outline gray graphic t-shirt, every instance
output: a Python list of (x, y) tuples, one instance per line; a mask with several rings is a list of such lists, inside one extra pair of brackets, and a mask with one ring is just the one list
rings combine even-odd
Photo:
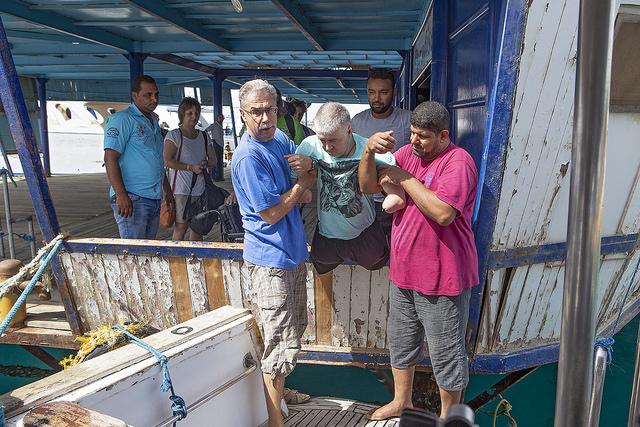
[[(375, 211), (372, 197), (360, 192), (358, 180), (358, 165), (366, 143), (366, 139), (354, 133), (353, 137), (356, 143), (356, 148), (352, 156), (345, 158), (332, 157), (322, 148), (322, 144), (316, 135), (308, 137), (297, 148), (296, 153), (308, 156), (318, 160), (318, 198), (317, 202), (318, 210), (318, 223), (319, 231), (324, 237), (346, 240), (350, 240), (358, 236), (361, 232), (372, 224), (375, 218)], [(395, 165), (395, 159), (392, 154), (388, 153), (383, 155), (376, 155), (376, 163), (380, 165)]]
[(394, 148), (393, 152), (410, 143), (410, 118), (411, 112), (394, 106), (392, 114), (388, 117), (384, 119), (377, 119), (372, 116), (370, 108), (361, 112), (354, 116), (352, 120), (352, 125), (354, 132), (368, 139), (369, 137), (378, 132), (393, 130), (395, 139), (397, 140), (397, 144)]

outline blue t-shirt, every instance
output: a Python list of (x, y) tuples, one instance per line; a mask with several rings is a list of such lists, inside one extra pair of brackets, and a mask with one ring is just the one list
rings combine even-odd
[(296, 145), (282, 132), (277, 129), (273, 140), (266, 142), (255, 141), (248, 132), (244, 133), (232, 159), (232, 181), (242, 216), (243, 225), (245, 230), (243, 258), (248, 261), (257, 265), (287, 269), (292, 269), (308, 258), (307, 243), (301, 217), (298, 209), (294, 208), (284, 217), (274, 225), (264, 221), (259, 213), (278, 204), (282, 195), (291, 189), (290, 168), (285, 156), (295, 153)]
[[(317, 208), (319, 233), (328, 238), (347, 240), (354, 239), (373, 223), (376, 215), (372, 196), (364, 194), (360, 191), (358, 179), (358, 165), (366, 144), (367, 140), (359, 135), (352, 133), (356, 146), (354, 153), (349, 157), (332, 157), (323, 148), (322, 144), (317, 135), (309, 136), (303, 140), (296, 152), (318, 160), (318, 176), (317, 180), (318, 192)], [(376, 165), (395, 165), (394, 156), (390, 153), (380, 155), (375, 154)]]
[[(109, 117), (105, 126), (104, 137), (104, 149), (111, 149), (120, 153), (119, 164), (125, 189), (130, 193), (146, 198), (158, 200), (162, 198), (162, 188), (164, 173), (163, 148), (163, 140), (158, 123), (158, 117), (153, 113), (153, 123), (132, 103), (127, 109), (120, 111)], [(115, 195), (114, 188), (110, 187), (110, 196)]]

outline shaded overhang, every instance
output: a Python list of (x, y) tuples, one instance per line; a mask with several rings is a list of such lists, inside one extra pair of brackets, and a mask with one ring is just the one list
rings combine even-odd
[[(224, 88), (236, 88), (254, 75), (266, 77), (288, 96), (315, 102), (333, 101), (355, 103), (366, 101), (366, 70), (371, 67), (399, 69), (402, 64), (402, 53), (409, 49), (428, 8), (429, 0), (378, 1), (240, 0), (243, 12), (236, 12), (230, 0), (3, 0), (0, 4), (0, 13), (8, 36), (17, 70), (20, 75), (69, 82), (85, 81), (86, 96), (91, 97), (91, 82), (102, 82), (102, 93), (114, 93), (109, 88), (127, 88), (129, 77), (129, 65), (125, 54), (132, 52), (148, 54), (143, 70), (164, 85), (200, 87), (210, 91), (210, 79), (216, 72), (225, 77)], [(122, 94), (128, 100), (127, 89)]]

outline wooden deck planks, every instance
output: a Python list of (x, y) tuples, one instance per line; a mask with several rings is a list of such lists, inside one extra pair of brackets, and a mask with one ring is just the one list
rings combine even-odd
[(224, 281), (222, 267), (222, 260), (218, 259), (204, 259), (203, 262), (205, 279), (207, 290), (209, 311), (220, 307), (227, 303), (224, 285)]
[(340, 265), (333, 272), (333, 287), (332, 291), (333, 297), (333, 306), (331, 334), (332, 336), (331, 345), (338, 347), (345, 347), (349, 345), (350, 316), (351, 312), (350, 308), (351, 304), (351, 278), (354, 267), (352, 266)]
[(394, 419), (383, 421), (370, 421), (365, 418), (366, 413), (376, 406), (368, 404), (342, 399), (325, 397), (314, 397), (309, 403), (300, 405), (293, 405), (289, 407), (290, 412), (289, 416), (285, 419), (285, 426), (306, 427), (354, 427), (358, 426), (371, 427), (394, 427), (398, 425), (398, 419)]
[(379, 270), (371, 272), (370, 297), (368, 320), (368, 330), (366, 346), (370, 348), (383, 349), (386, 347), (386, 331), (388, 312), (389, 290), (390, 283), (388, 277), (388, 266)]
[(191, 297), (193, 317), (198, 316), (207, 312), (209, 304), (208, 303), (207, 287), (205, 282), (206, 280), (203, 269), (203, 264), (202, 260), (191, 256), (186, 262), (187, 272)]
[(349, 330), (349, 344), (353, 347), (366, 347), (369, 327), (370, 295), (371, 279), (371, 272), (359, 266), (352, 267), (351, 284), (351, 296)]
[(316, 339), (318, 344), (331, 345), (331, 332), (333, 312), (333, 274), (330, 272), (321, 275), (315, 274), (315, 296), (316, 318)]
[(27, 302), (27, 316), (23, 326), (19, 327), (9, 328), (6, 334), (0, 337), (0, 343), (5, 344), (17, 344), (43, 346), (70, 349), (77, 349), (80, 344), (72, 334), (64, 313), (64, 308), (61, 303), (40, 302), (36, 303)]
[(303, 340), (308, 343), (316, 343), (316, 311), (315, 288), (315, 283), (314, 270), (312, 266), (308, 264), (307, 268), (306, 285), (307, 299), (306, 303), (308, 324), (303, 337)]
[(180, 257), (169, 257), (169, 267), (171, 272), (171, 276), (173, 284), (173, 292), (176, 304), (176, 309), (178, 322), (183, 322), (193, 317), (189, 280), (187, 270), (185, 259)]

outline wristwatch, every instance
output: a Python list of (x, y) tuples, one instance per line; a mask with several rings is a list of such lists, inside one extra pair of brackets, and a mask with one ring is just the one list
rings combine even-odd
[(311, 167), (308, 172), (315, 171), (313, 170), (317, 170), (318, 166), (318, 160), (314, 158), (311, 158)]

